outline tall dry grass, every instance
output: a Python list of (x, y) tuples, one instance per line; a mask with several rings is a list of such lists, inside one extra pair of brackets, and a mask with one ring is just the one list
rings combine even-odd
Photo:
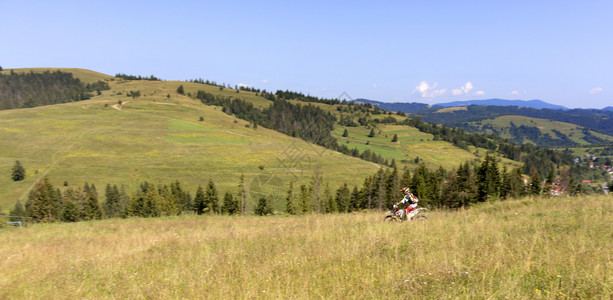
[(468, 210), (430, 212), (430, 221), (384, 225), (380, 213), (329, 215), (258, 217), (188, 217), (157, 219), (110, 220), (72, 224), (49, 224), (0, 231), (0, 299), (52, 298), (57, 299), (95, 298), (154, 299), (198, 298), (221, 299), (250, 298), (449, 298), (610, 298), (613, 293), (613, 198), (603, 196), (569, 199), (532, 199), (484, 204)]

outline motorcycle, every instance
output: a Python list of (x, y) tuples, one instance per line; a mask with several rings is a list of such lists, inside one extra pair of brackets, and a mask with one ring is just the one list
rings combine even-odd
[(429, 210), (424, 207), (420, 207), (413, 210), (407, 214), (405, 209), (400, 209), (395, 204), (393, 209), (385, 213), (384, 222), (398, 222), (418, 220), (428, 220), (428, 217), (423, 212)]

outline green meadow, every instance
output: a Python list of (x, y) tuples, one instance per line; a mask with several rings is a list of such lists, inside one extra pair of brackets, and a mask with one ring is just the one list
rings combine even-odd
[[(70, 73), (86, 82), (105, 80), (111, 88), (89, 100), (35, 108), (0, 111), (0, 138), (3, 142), (0, 152), (0, 211), (8, 211), (19, 198), (24, 204), (29, 191), (37, 180), (46, 175), (57, 188), (82, 186), (86, 183), (95, 184), (100, 194), (106, 184), (124, 186), (130, 195), (144, 180), (156, 184), (167, 184), (178, 179), (191, 192), (213, 179), (221, 192), (237, 191), (241, 175), (245, 176), (245, 185), (259, 196), (272, 194), (276, 207), (281, 208), (284, 193), (292, 179), (296, 185), (306, 183), (318, 168), (332, 189), (344, 183), (360, 186), (363, 178), (376, 172), (381, 166), (356, 158), (350, 157), (262, 127), (255, 129), (247, 122), (222, 112), (220, 107), (204, 105), (192, 97), (200, 90), (226, 97), (237, 97), (248, 101), (261, 108), (268, 107), (271, 102), (253, 93), (215, 86), (188, 82), (168, 81), (124, 80), (84, 69), (59, 69)], [(461, 150), (445, 142), (432, 140), (432, 136), (407, 126), (378, 125), (376, 137), (369, 138), (366, 127), (349, 128), (350, 138), (341, 138), (343, 127), (337, 126), (334, 136), (351, 148), (356, 147), (361, 151), (368, 149), (390, 161), (394, 159), (399, 167), (415, 168), (414, 158), (418, 157), (430, 167), (453, 168), (467, 160), (477, 159), (486, 152), (478, 149)], [(10, 178), (11, 168), (18, 159), (27, 171), (25, 181), (13, 182)], [(315, 104), (332, 112), (337, 111), (333, 105)], [(16, 72), (39, 72), (46, 69), (17, 69)], [(185, 95), (177, 94), (177, 87), (184, 85)], [(129, 97), (130, 91), (140, 91), (140, 97)], [(394, 134), (399, 134), (399, 143), (390, 142)]]
[(430, 211), (428, 221), (408, 223), (383, 223), (381, 213), (369, 212), (345, 214), (258, 217), (186, 216), (144, 219), (138, 218), (66, 223), (37, 224), (22, 228), (0, 228), (0, 299), (242, 299), (246, 298), (303, 299), (319, 298), (328, 299), (392, 299), (609, 299), (613, 293), (613, 232), (613, 201), (609, 195), (574, 198), (532, 198), (483, 204), (457, 211)]
[[(548, 134), (554, 139), (560, 139), (552, 130), (556, 130), (567, 136), (571, 140), (581, 145), (589, 145), (588, 141), (582, 140), (585, 135), (583, 132), (584, 129), (578, 125), (562, 122), (544, 119), (521, 116), (507, 115), (509, 116), (501, 116), (494, 119), (481, 121), (479, 122), (481, 126), (486, 125), (491, 125), (498, 130), (502, 130), (504, 132), (499, 136), (506, 138), (510, 138), (511, 136), (508, 132), (511, 122), (512, 122), (517, 126), (537, 127), (543, 135)], [(592, 131), (589, 131), (591, 135), (609, 142), (613, 141), (613, 137)]]
[[(151, 82), (135, 83), (110, 83), (125, 88), (154, 94), (133, 99), (116, 94), (116, 90), (107, 91), (91, 100), (52, 106), (4, 111), (0, 111), (0, 139), (4, 141), (0, 151), (0, 168), (5, 175), (0, 176), (0, 207), (7, 211), (18, 198), (25, 202), (29, 188), (40, 178), (48, 176), (54, 186), (82, 186), (86, 182), (95, 184), (100, 191), (106, 183), (124, 185), (129, 193), (135, 192), (137, 186), (144, 181), (155, 183), (168, 183), (179, 179), (193, 194), (198, 185), (203, 185), (213, 178), (221, 191), (238, 191), (240, 175), (245, 175), (245, 185), (255, 184), (261, 190), (260, 182), (274, 181), (274, 185), (267, 188), (286, 189), (291, 179), (305, 184), (316, 168), (320, 168), (324, 177), (333, 186), (372, 174), (380, 167), (373, 164), (334, 152), (262, 127), (252, 129), (247, 122), (225, 114), (217, 107), (201, 105), (198, 101), (173, 93), (179, 83), (173, 83), (170, 88), (163, 88), (168, 82), (162, 82), (161, 92), (145, 89), (155, 85)], [(25, 166), (27, 172), (25, 181), (13, 182), (10, 178), (11, 167), (17, 159)], [(123, 105), (117, 105), (120, 99)]]

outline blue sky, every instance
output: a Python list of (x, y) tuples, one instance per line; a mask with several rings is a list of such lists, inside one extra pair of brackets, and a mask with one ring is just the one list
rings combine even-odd
[(0, 65), (4, 68), (37, 67), (79, 67), (110, 74), (155, 75), (166, 80), (207, 79), (233, 84), (244, 84), (268, 90), (287, 89), (321, 97), (336, 98), (344, 92), (354, 98), (364, 98), (382, 101), (436, 103), (460, 100), (497, 98), (530, 100), (537, 99), (569, 107), (600, 108), (613, 104), (613, 1), (296, 1), (81, 1), (0, 1)]

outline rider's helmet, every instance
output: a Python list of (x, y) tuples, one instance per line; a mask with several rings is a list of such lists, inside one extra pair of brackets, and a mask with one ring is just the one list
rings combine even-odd
[(411, 192), (410, 191), (408, 187), (403, 187), (401, 190), (401, 191), (403, 194), (407, 194)]

